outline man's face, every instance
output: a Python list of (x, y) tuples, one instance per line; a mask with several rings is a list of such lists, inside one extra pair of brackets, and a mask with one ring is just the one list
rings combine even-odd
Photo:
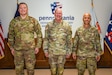
[(84, 24), (90, 24), (91, 18), (90, 14), (84, 14), (83, 19)]
[(18, 10), (21, 16), (22, 15), (27, 15), (28, 13), (28, 9), (27, 5), (23, 4), (20, 4), (19, 6), (19, 10)]
[(55, 15), (55, 20), (60, 21), (62, 20), (62, 10), (61, 9), (57, 9), (54, 15)]

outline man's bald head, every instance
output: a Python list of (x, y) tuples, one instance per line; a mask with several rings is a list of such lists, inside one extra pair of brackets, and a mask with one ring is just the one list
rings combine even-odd
[(91, 16), (90, 13), (85, 13), (83, 16), (83, 20), (84, 18), (85, 17), (89, 17), (91, 20)]

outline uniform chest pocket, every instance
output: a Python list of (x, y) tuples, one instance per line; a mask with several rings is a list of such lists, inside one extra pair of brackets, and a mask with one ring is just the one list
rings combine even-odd
[(65, 37), (67, 34), (66, 30), (62, 28), (60, 28), (58, 32), (57, 32), (60, 37)]

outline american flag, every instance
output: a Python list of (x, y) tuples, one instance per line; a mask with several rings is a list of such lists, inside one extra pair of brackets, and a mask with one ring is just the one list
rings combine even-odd
[(4, 56), (4, 38), (3, 29), (1, 24), (1, 20), (0, 22), (0, 58), (1, 60)]
[(112, 12), (111, 14), (109, 24), (107, 30), (105, 38), (105, 43), (108, 49), (109, 49), (112, 55)]
[(58, 8), (62, 8), (62, 4), (59, 3), (61, 2), (55, 2), (52, 4), (51, 5), (52, 14), (54, 14), (55, 9), (58, 7)]
[(95, 26), (97, 28), (100, 35), (100, 41), (102, 49), (103, 51), (104, 49), (104, 40), (103, 39), (101, 30), (100, 25), (97, 18), (96, 14), (94, 9), (93, 0), (91, 0), (91, 7), (92, 5), (91, 11), (91, 15), (92, 21), (91, 21), (93, 26)]

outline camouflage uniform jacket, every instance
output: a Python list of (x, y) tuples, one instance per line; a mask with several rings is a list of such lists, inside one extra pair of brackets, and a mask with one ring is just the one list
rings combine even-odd
[(96, 27), (89, 26), (91, 27), (87, 29), (85, 29), (82, 25), (79, 29), (78, 27), (78, 31), (77, 29), (74, 37), (73, 48), (73, 53), (76, 54), (77, 54), (77, 56), (93, 57), (97, 57), (96, 56), (101, 54), (102, 52), (100, 41), (100, 36), (96, 28)]
[[(18, 17), (17, 17), (10, 22), (8, 36), (8, 40), (10, 47), (10, 48), (14, 48), (15, 50), (28, 49), (33, 49), (37, 47), (38, 48), (40, 48), (42, 43), (42, 36), (40, 24), (38, 22), (35, 18), (28, 16), (24, 19), (23, 20), (20, 16)], [(37, 37), (37, 42), (35, 42), (35, 38), (34, 40), (35, 34)]]
[(58, 55), (62, 55), (71, 54), (72, 47), (71, 43), (72, 45), (72, 33), (71, 28), (68, 23), (64, 22), (66, 21), (61, 21), (61, 23), (57, 23), (53, 20), (54, 21), (50, 22), (46, 25), (45, 32), (45, 37), (43, 45), (44, 51), (44, 52), (48, 52), (50, 54)]

